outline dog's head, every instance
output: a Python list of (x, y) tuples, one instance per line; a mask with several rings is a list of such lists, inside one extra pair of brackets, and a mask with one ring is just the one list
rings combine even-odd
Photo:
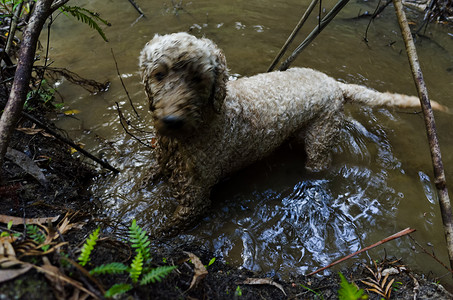
[(162, 135), (174, 137), (185, 136), (195, 131), (202, 124), (208, 121), (212, 115), (220, 111), (226, 94), (227, 69), (225, 58), (221, 50), (211, 41), (205, 38), (199, 39), (187, 33), (176, 33), (162, 36), (157, 35), (149, 42), (145, 46), (141, 52), (139, 65), (146, 94), (149, 100), (150, 109), (153, 115), (155, 128)]

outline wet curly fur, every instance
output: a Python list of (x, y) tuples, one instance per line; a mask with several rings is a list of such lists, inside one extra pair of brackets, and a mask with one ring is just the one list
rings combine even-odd
[[(327, 169), (331, 161), (330, 151), (344, 120), (343, 105), (348, 101), (371, 105), (410, 107), (419, 107), (419, 98), (398, 94), (380, 93), (358, 85), (341, 83), (320, 72), (306, 68), (293, 68), (283, 72), (274, 72), (228, 81), (228, 72), (225, 58), (221, 50), (210, 40), (203, 38), (199, 39), (186, 33), (177, 33), (162, 36), (157, 35), (145, 46), (140, 55), (140, 70), (157, 134), (156, 152), (159, 166), (155, 171), (154, 177), (165, 176), (179, 204), (168, 225), (174, 230), (188, 225), (210, 205), (209, 199), (211, 188), (227, 175), (267, 156), (287, 140), (292, 139), (303, 142), (307, 156), (306, 168), (311, 171)], [(433, 108), (444, 110), (443, 106), (433, 102)]]

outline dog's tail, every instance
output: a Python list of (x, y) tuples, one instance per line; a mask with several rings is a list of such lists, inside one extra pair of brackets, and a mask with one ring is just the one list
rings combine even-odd
[[(352, 84), (348, 84), (340, 83), (341, 89), (343, 90), (343, 94), (346, 101), (363, 104), (371, 106), (384, 106), (388, 107), (411, 108), (420, 108), (420, 102), (418, 97), (400, 94), (388, 93), (389, 92), (384, 93), (378, 92), (360, 85)], [(442, 105), (435, 101), (431, 100), (431, 107), (435, 110), (441, 111), (448, 112), (448, 107)]]

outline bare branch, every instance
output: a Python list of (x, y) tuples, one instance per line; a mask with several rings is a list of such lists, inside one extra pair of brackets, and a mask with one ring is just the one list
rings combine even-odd
[(403, 236), (411, 233), (415, 231), (415, 229), (407, 228), (403, 230), (380, 241), (364, 248), (338, 260), (332, 263), (325, 267), (319, 269), (307, 275), (308, 276), (310, 276), (318, 273), (337, 264), (346, 260), (361, 253), (369, 250), (379, 245), (383, 244), (387, 242)]

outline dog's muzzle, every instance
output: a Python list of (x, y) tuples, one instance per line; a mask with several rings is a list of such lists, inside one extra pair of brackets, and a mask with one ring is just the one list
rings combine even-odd
[(187, 125), (183, 117), (172, 115), (168, 115), (161, 118), (158, 118), (155, 122), (155, 127), (159, 133), (160, 134), (165, 136), (174, 137), (184, 136), (185, 135), (187, 130), (186, 125)]
[(166, 129), (171, 130), (178, 130), (182, 128), (184, 124), (184, 122), (183, 118), (177, 116), (169, 115), (171, 116), (166, 116), (161, 119), (162, 124), (164, 125)]

